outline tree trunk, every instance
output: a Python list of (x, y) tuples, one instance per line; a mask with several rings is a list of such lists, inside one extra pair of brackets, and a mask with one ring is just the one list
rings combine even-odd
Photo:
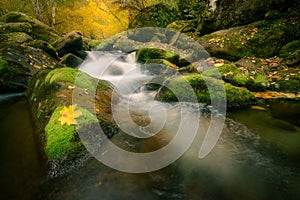
[(40, 20), (41, 22), (42, 20), (41, 12), (39, 4), (39, 0), (31, 0), (35, 10), (36, 18)]
[(55, 0), (50, 0), (52, 1), (51, 4), (51, 26), (54, 27), (56, 22), (56, 5)]

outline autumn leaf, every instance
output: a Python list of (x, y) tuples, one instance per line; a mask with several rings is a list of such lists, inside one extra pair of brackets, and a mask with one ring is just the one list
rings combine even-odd
[(60, 112), (61, 116), (58, 120), (60, 121), (61, 125), (67, 124), (68, 125), (76, 124), (76, 122), (75, 118), (77, 118), (81, 116), (82, 114), (83, 113), (79, 110), (74, 111), (76, 110), (75, 109), (77, 105), (71, 105), (68, 107), (64, 106), (64, 107)]
[(251, 106), (251, 109), (258, 110), (266, 110), (266, 108), (259, 106)]

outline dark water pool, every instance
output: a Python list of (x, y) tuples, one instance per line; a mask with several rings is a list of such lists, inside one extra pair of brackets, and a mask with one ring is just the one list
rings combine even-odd
[(0, 103), (0, 133), (1, 137), (0, 144), (0, 156), (1, 160), (0, 175), (0, 199), (33, 199), (38, 191), (38, 187), (40, 183), (42, 175), (41, 163), (33, 133), (32, 125), (29, 119), (29, 113), (27, 109), (27, 103), (24, 97), (13, 98), (9, 98), (1, 102)]
[[(1, 151), (1, 179), (0, 183), (1, 199), (113, 199), (196, 199), (229, 199), (300, 199), (300, 130), (295, 120), (291, 120), (283, 114), (278, 114), (281, 107), (275, 108), (278, 104), (272, 104), (273, 108), (265, 111), (248, 109), (229, 113), (229, 117), (226, 121), (226, 125), (219, 141), (211, 153), (204, 159), (200, 159), (195, 156), (199, 151), (197, 139), (191, 147), (181, 158), (171, 165), (161, 170), (152, 173), (132, 174), (120, 172), (105, 166), (91, 157), (82, 167), (64, 176), (49, 179), (43, 171), (43, 165), (40, 160), (30, 120), (26, 102), (24, 98), (0, 103)], [(290, 114), (299, 119), (299, 112), (295, 112), (295, 108), (300, 103), (290, 103), (286, 106), (294, 106)], [(204, 119), (200, 124), (204, 129), (209, 119)], [(121, 135), (115, 138), (116, 143), (126, 138)], [(127, 148), (132, 141), (120, 144)], [(144, 146), (152, 145), (150, 141), (140, 144)]]

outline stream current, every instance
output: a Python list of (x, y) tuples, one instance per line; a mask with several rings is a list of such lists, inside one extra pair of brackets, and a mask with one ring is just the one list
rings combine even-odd
[[(180, 158), (166, 167), (153, 172), (137, 173), (122, 172), (104, 165), (95, 158), (91, 158), (78, 169), (63, 176), (50, 179), (43, 174), (36, 147), (32, 139), (33, 135), (26, 103), (23, 98), (16, 100), (3, 100), (0, 106), (1, 112), (0, 124), (2, 137), (1, 152), (3, 164), (1, 164), (1, 194), (4, 198), (17, 199), (141, 199), (230, 199), (300, 199), (300, 173), (299, 169), (300, 143), (300, 130), (298, 126), (289, 122), (274, 117), (271, 112), (255, 110), (232, 111), (226, 119), (210, 107), (181, 102), (172, 104), (158, 102), (154, 100), (156, 93), (152, 91), (147, 91), (143, 85), (152, 78), (153, 74), (141, 71), (139, 65), (135, 63), (134, 53), (130, 54), (94, 52), (89, 54), (89, 59), (85, 61), (79, 69), (95, 77), (109, 81), (114, 85), (119, 94), (117, 103), (112, 106), (115, 119), (121, 128), (120, 132), (111, 139), (115, 145), (129, 152), (143, 153), (159, 150), (168, 144), (175, 138), (179, 128), (183, 125), (187, 135), (196, 129), (196, 135), (191, 144)], [(209, 154), (203, 158), (199, 159), (199, 151), (211, 122), (214, 118), (226, 121), (215, 146)], [(120, 164), (127, 169), (134, 165), (139, 166), (138, 161), (125, 157)], [(182, 115), (188, 117), (189, 121), (182, 122)], [(295, 105), (299, 109), (299, 103), (287, 103)], [(18, 121), (16, 115), (22, 119)], [(21, 124), (15, 127), (16, 122)]]

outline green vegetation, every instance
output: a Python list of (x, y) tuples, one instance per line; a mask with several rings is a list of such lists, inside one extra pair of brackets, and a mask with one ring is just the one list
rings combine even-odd
[(61, 82), (75, 84), (75, 80), (76, 80), (76, 84), (77, 86), (85, 88), (91, 91), (93, 91), (97, 84), (96, 80), (92, 78), (88, 75), (82, 72), (80, 72), (76, 69), (68, 68), (60, 68), (50, 71), (48, 74), (45, 78), (45, 83), (47, 84), (51, 84)]
[(60, 111), (65, 107), (61, 106), (56, 108), (51, 117), (48, 123), (45, 128), (46, 140), (45, 151), (47, 156), (49, 160), (58, 159), (64, 159), (67, 157), (72, 157), (72, 159), (76, 158), (77, 154), (82, 154), (82, 152), (85, 148), (81, 142), (76, 129), (84, 128), (86, 126), (90, 126), (94, 123), (99, 123), (96, 117), (86, 109), (77, 109), (82, 112), (82, 116), (76, 119), (78, 125), (68, 125), (66, 124), (62, 126), (58, 119), (61, 115)]
[[(168, 84), (160, 90), (160, 92), (157, 97), (158, 100), (170, 102), (174, 101), (178, 101), (195, 102), (195, 100), (201, 103), (210, 104), (212, 99), (217, 103), (221, 103), (227, 100), (227, 106), (230, 108), (237, 108), (246, 107), (256, 102), (256, 99), (252, 93), (248, 91), (232, 85), (213, 78), (207, 77), (200, 75), (191, 75), (187, 76), (184, 76), (177, 78), (170, 79)], [(224, 95), (226, 92), (226, 98)]]
[(0, 56), (0, 72), (3, 73), (4, 73), (7, 68), (7, 64), (8, 64), (6, 60), (3, 59), (1, 55)]
[(177, 65), (179, 60), (179, 56), (178, 54), (173, 52), (160, 49), (152, 48), (148, 47), (144, 47), (137, 50), (136, 59), (139, 62), (145, 63), (147, 60), (154, 59), (163, 59), (168, 61), (176, 65)]

